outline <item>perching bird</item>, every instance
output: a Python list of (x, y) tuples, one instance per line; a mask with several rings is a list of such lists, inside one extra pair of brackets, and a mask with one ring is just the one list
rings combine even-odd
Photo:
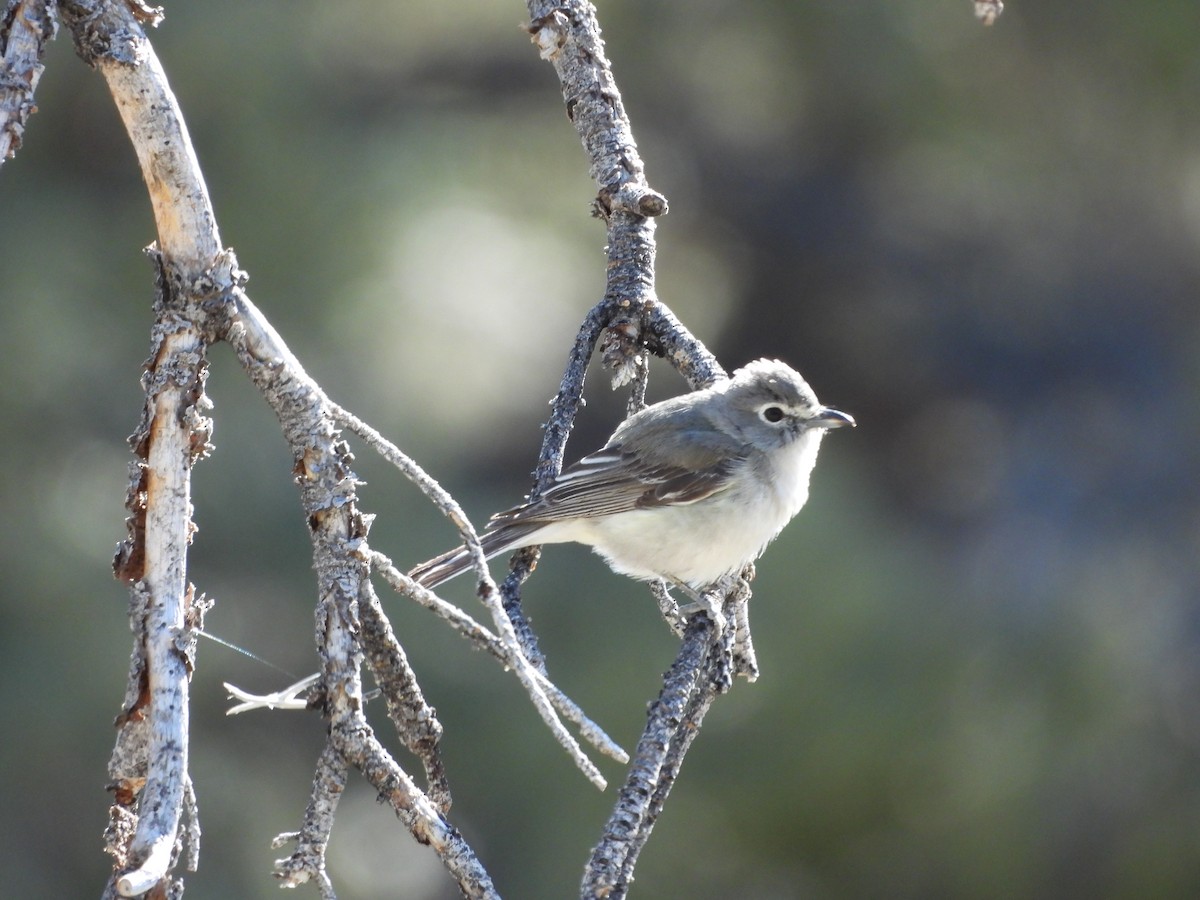
[[(536, 500), (493, 516), (479, 540), (487, 557), (530, 545), (575, 541), (592, 547), (616, 571), (642, 580), (665, 579), (699, 590), (753, 561), (805, 504), (820, 442), (828, 429), (856, 424), (851, 416), (821, 404), (799, 373), (780, 361), (760, 359), (736, 371), (732, 377), (709, 387), (651, 405), (624, 420), (604, 447), (565, 469)], [(428, 588), (434, 587), (472, 567), (468, 552), (461, 546), (414, 568), (409, 575)]]

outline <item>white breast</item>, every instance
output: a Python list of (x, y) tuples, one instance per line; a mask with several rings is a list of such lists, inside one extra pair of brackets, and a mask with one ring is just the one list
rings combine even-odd
[(641, 579), (671, 578), (700, 589), (755, 559), (807, 501), (809, 482), (823, 429), (813, 429), (767, 458), (747, 464), (733, 487), (696, 503), (639, 510), (613, 516), (554, 523), (539, 531), (536, 539), (546, 543), (574, 541), (592, 546), (616, 571)]

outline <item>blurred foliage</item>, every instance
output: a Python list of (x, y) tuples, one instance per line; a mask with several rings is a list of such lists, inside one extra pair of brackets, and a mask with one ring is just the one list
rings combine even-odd
[[(763, 676), (715, 705), (642, 860), (634, 897), (1193, 897), (1200, 893), (1200, 504), (1197, 497), (1200, 166), (1195, 3), (1012, 2), (995, 28), (978, 27), (965, 0), (636, 4), (616, 1), (600, 9), (609, 50), (652, 182), (672, 203), (659, 231), (661, 297), (731, 367), (763, 354), (788, 359), (861, 426), (827, 441), (810, 505), (760, 562), (752, 613)], [(521, 34), (522, 5), (215, 0), (172, 5), (154, 40), (178, 94), (214, 199), (223, 235), (251, 274), (250, 293), (329, 393), (393, 437), (456, 493), (478, 521), (522, 496), (573, 330), (603, 288), (602, 228), (586, 216), (593, 189), (551, 71)], [(103, 882), (104, 771), (127, 664), (126, 594), (107, 569), (122, 527), (127, 435), (139, 416), (138, 366), (146, 351), (153, 273), (138, 251), (154, 234), (134, 158), (100, 78), (78, 63), (65, 36), (52, 46), (23, 151), (0, 171), (0, 363), (6, 592), (0, 604), (6, 890), (13, 895), (93, 896)], [(613, 798), (590, 789), (548, 737), (513, 680), (417, 610), (391, 599), (396, 626), (444, 723), (457, 822), (510, 898), (570, 897)], [(208, 627), (299, 675), (313, 669), (310, 559), (284, 442), (225, 348), (214, 349), (215, 454), (195, 470), (197, 537), (190, 577), (217, 602)], [(222, 680), (273, 690), (286, 676), (206, 644), (196, 673), (192, 763), (206, 838), (188, 897), (276, 896), (269, 837), (297, 826), (323, 729), (314, 716), (275, 714), (225, 719)], [(551, 548), (526, 594), (556, 677), (618, 740), (631, 747), (674, 647), (647, 594), (577, 547)], [(349, 790), (329, 852), (341, 897), (454, 897), (447, 879), (360, 782)], [(379, 513), (371, 542), (403, 563), (420, 561), (454, 539), (410, 486), (361, 451), (364, 508)], [(623, 405), (595, 372), (575, 455), (603, 441)], [(660, 366), (651, 389), (662, 397), (682, 385)]]

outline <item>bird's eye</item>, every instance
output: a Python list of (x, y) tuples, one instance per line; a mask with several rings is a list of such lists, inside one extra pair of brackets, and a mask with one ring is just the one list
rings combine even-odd
[(764, 421), (771, 423), (778, 423), (784, 418), (785, 414), (783, 409), (778, 406), (767, 406), (759, 412)]

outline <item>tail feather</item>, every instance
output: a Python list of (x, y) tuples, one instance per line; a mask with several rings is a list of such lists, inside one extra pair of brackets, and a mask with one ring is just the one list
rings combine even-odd
[[(413, 568), (408, 575), (423, 586), (432, 589), (470, 569), (472, 565), (471, 557), (465, 545), (461, 545)], [(485, 533), (479, 537), (485, 558), (489, 559), (506, 551), (529, 545), (529, 537), (545, 523), (513, 523)]]

